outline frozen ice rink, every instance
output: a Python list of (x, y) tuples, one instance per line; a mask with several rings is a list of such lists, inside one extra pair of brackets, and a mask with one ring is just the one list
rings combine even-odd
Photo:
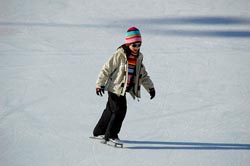
[[(178, 0), (121, 0), (117, 1), (111, 0), (73, 0), (0, 0), (0, 166), (145, 166), (249, 166), (250, 158), (250, 0), (219, 0), (215, 1), (207, 0)], [(139, 103), (127, 95), (128, 111), (119, 136), (125, 143), (123, 149), (109, 147), (89, 138), (105, 106), (107, 99), (107, 94), (102, 98), (95, 95), (95, 81), (102, 66), (118, 47), (123, 44), (126, 31), (131, 25), (140, 28), (143, 40), (141, 51), (144, 55), (144, 63), (155, 85), (156, 91), (156, 97), (152, 100), (147, 92), (142, 88), (142, 97)]]

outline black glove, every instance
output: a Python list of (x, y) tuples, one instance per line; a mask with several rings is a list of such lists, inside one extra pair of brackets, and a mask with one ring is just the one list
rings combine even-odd
[(104, 86), (101, 86), (101, 88), (96, 88), (96, 94), (99, 96), (103, 96), (104, 92)]
[(151, 101), (155, 96), (155, 89), (153, 88), (152, 87), (149, 91), (151, 98), (150, 97)]

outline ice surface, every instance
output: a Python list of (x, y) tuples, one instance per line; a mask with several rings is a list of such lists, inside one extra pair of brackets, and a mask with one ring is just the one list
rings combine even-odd
[[(104, 165), (115, 166), (119, 165), (148, 166), (249, 166), (250, 160), (250, 24), (250, 2), (246, 0), (219, 0), (215, 1), (205, 0), (200, 1), (192, 0), (153, 0), (149, 1), (141, 0), (134, 1), (130, 0), (123, 1), (99, 0), (86, 1), (82, 0), (69, 1), (65, 0), (33, 0), (0, 0), (0, 162), (0, 166), (97, 166)], [(112, 54), (119, 45), (123, 44), (126, 30), (131, 26), (136, 26), (142, 31), (143, 43), (141, 50), (144, 55), (144, 63), (156, 87), (156, 97), (151, 102), (149, 95), (143, 89), (141, 102), (135, 101), (128, 95), (128, 112), (119, 136), (125, 143), (123, 149), (112, 148), (90, 139), (92, 131), (106, 104), (107, 94), (101, 98), (95, 95), (95, 83), (98, 74), (103, 64)]]

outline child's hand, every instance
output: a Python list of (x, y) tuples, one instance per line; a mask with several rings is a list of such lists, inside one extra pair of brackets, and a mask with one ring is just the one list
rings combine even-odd
[(100, 88), (96, 88), (96, 94), (99, 96), (103, 96), (104, 92), (104, 87), (103, 86)]
[(153, 88), (152, 87), (149, 91), (151, 98), (150, 97), (151, 101), (155, 96), (155, 89)]

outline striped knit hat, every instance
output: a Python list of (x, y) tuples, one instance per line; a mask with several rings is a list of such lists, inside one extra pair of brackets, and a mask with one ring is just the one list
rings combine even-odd
[(125, 43), (128, 44), (136, 42), (142, 42), (142, 39), (139, 29), (138, 29), (135, 27), (131, 27), (127, 30), (126, 34)]

